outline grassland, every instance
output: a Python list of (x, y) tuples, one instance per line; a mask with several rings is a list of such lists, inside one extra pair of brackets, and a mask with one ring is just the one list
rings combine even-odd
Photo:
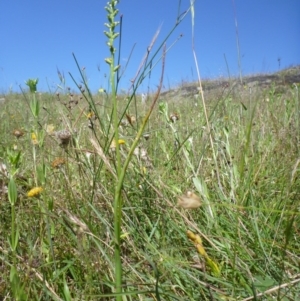
[[(106, 4), (107, 20), (105, 34), (110, 55), (105, 61), (109, 67), (109, 95), (102, 88), (97, 95), (92, 95), (86, 81), (86, 76), (73, 54), (83, 85), (76, 84), (78, 90), (74, 91), (66, 87), (64, 76), (58, 71), (60, 93), (37, 94), (38, 79), (29, 79), (26, 83), (30, 90), (22, 90), (22, 95), (11, 94), (1, 98), (0, 183), (1, 238), (0, 253), (0, 297), (4, 300), (230, 300), (299, 300), (299, 113), (299, 67), (290, 68), (275, 74), (223, 80), (203, 81), (201, 86), (186, 82), (170, 91), (161, 92), (165, 58), (167, 51), (165, 41), (190, 11), (193, 25), (194, 17), (194, 3), (181, 15), (179, 2), (177, 19), (169, 34), (154, 52), (153, 46), (159, 33), (155, 34), (135, 78), (129, 95), (117, 94), (117, 87), (122, 77), (119, 52), (114, 46), (117, 40), (121, 50), (121, 21), (118, 17), (117, 0), (111, 0)], [(157, 56), (162, 63), (162, 77), (157, 91), (143, 104), (136, 91), (151, 70)]]
[[(300, 296), (300, 220), (299, 216), (300, 200), (300, 117), (299, 80), (287, 80), (281, 73), (269, 78), (262, 75), (256, 77), (256, 84), (247, 79), (241, 86), (235, 78), (224, 81), (204, 81), (203, 86), (209, 118), (208, 128), (196, 85), (187, 82), (176, 88), (162, 93), (127, 170), (122, 190), (122, 217), (121, 250), (123, 273), (123, 300), (299, 300)], [(0, 106), (0, 215), (0, 300), (115, 300), (114, 279), (115, 260), (114, 255), (113, 203), (116, 181), (116, 157), (111, 118), (112, 106), (110, 96), (105, 94), (90, 95), (85, 91), (66, 91), (60, 94), (35, 94), (39, 109), (35, 116), (30, 105), (31, 93), (5, 95), (5, 101)], [(119, 106), (121, 161), (124, 161), (154, 95), (143, 105), (138, 94), (127, 108), (128, 99), (120, 94), (118, 98)], [(201, 201), (200, 208), (186, 209), (176, 204), (187, 191), (192, 191)], [(284, 71), (285, 76), (291, 72), (297, 77), (300, 69), (295, 67)], [(89, 100), (92, 96), (95, 107), (91, 108)]]

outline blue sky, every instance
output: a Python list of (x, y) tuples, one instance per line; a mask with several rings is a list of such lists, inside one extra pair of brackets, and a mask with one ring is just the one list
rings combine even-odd
[[(38, 90), (55, 92), (59, 83), (57, 68), (66, 76), (66, 86), (76, 87), (68, 73), (71, 72), (75, 79), (81, 81), (72, 53), (74, 53), (81, 67), (85, 67), (90, 88), (94, 92), (101, 88), (108, 89), (107, 66), (103, 59), (109, 55), (104, 34), (106, 18), (104, 7), (107, 1), (99, 0), (12, 0), (1, 0), (0, 8), (0, 94), (13, 90), (19, 92), (19, 85), (25, 86), (24, 81), (30, 78), (39, 78)], [(242, 70), (243, 75), (271, 72), (300, 63), (300, 0), (233, 0), (195, 0), (195, 48), (202, 78), (228, 77), (226, 61), (231, 75), (238, 75), (238, 64), (234, 4), (237, 18)], [(123, 69), (128, 64), (119, 86), (126, 91), (130, 86), (130, 81), (134, 76), (143, 57), (157, 29), (162, 28), (154, 50), (159, 46), (175, 24), (178, 12), (178, 0), (121, 0), (118, 6), (123, 17), (121, 63)], [(196, 80), (196, 70), (192, 52), (191, 19), (190, 13), (175, 30), (167, 42), (167, 47), (172, 45), (182, 33), (184, 35), (173, 46), (167, 54), (164, 81), (165, 89), (187, 81)], [(158, 84), (161, 67), (159, 63), (152, 73), (150, 79), (146, 78), (139, 91), (151, 90)], [(180, 12), (184, 12), (189, 6), (190, 0), (181, 0)], [(128, 63), (128, 59), (134, 46), (133, 53)]]

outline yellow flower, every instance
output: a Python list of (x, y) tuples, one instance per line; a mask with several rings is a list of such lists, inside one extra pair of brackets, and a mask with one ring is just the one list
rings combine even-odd
[(31, 140), (34, 145), (38, 144), (37, 136), (33, 131), (31, 134)]
[(93, 112), (89, 112), (87, 115), (87, 118), (90, 119), (94, 116), (94, 113)]
[(204, 257), (204, 258), (208, 258), (207, 254), (202, 244), (197, 244), (196, 246), (198, 253)]
[(188, 230), (187, 233), (188, 238), (193, 241), (193, 243), (197, 244), (201, 244), (202, 246), (202, 241), (201, 237), (197, 234), (196, 236), (192, 231)]
[[(116, 146), (116, 140), (114, 139), (111, 144), (110, 147), (112, 150), (115, 150)], [(119, 139), (118, 142), (119, 145), (123, 145), (126, 144), (125, 140), (121, 139)]]
[(187, 233), (186, 232), (188, 238), (194, 242), (195, 242), (196, 238), (196, 236), (192, 231), (188, 230)]
[(43, 190), (43, 188), (41, 187), (35, 187), (31, 189), (27, 194), (28, 197), (35, 197), (39, 195)]
[(193, 243), (198, 252), (205, 260), (206, 264), (210, 267), (211, 271), (212, 274), (217, 277), (220, 277), (221, 273), (218, 263), (211, 259), (206, 252), (204, 246), (203, 246), (201, 237), (197, 234), (194, 234), (192, 231), (188, 230), (187, 232), (187, 236)]

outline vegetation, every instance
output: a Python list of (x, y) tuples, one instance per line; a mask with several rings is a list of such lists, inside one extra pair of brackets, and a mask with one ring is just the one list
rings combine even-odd
[[(117, 36), (112, 25), (117, 14), (116, 6), (107, 6), (110, 33), (108, 31), (110, 57), (107, 61), (111, 68), (111, 94), (102, 89), (96, 96), (89, 92), (84, 71), (78, 69), (83, 79), (76, 92), (66, 88), (58, 93), (37, 94), (38, 80), (30, 79), (26, 83), (30, 89), (20, 94), (8, 94), (0, 108), (0, 209), (1, 215), (0, 238), (0, 299), (5, 300), (269, 300), (298, 300), (300, 290), (299, 255), (300, 143), (299, 82), (258, 81), (255, 85), (246, 80), (237, 85), (235, 79), (227, 79), (225, 85), (217, 81), (204, 81), (203, 86), (207, 116), (197, 90), (198, 84), (185, 84), (160, 95), (161, 84), (157, 91), (149, 95), (146, 104), (141, 103), (141, 96), (136, 93), (138, 86), (149, 70), (151, 59), (145, 61), (140, 76), (133, 84), (133, 92), (129, 95), (117, 94), (118, 64), (114, 62), (115, 50), (113, 43)], [(61, 87), (67, 87), (66, 80), (59, 72)], [(166, 53), (162, 44), (162, 64)]]

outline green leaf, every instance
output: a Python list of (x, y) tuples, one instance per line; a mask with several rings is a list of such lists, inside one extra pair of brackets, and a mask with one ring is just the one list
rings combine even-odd
[(9, 242), (10, 242), (10, 246), (13, 252), (14, 251), (17, 249), (17, 248), (20, 235), (19, 229), (18, 225), (14, 234), (12, 234), (11, 238)]
[(37, 177), (39, 182), (43, 185), (44, 185), (46, 181), (47, 173), (46, 165), (43, 162), (41, 165), (37, 166)]
[(16, 185), (13, 178), (11, 178), (8, 185), (8, 198), (11, 205), (14, 206), (16, 202), (17, 198), (17, 190)]
[(268, 276), (265, 277), (258, 275), (254, 281), (254, 286), (261, 292), (263, 292), (275, 285), (276, 283), (273, 279)]
[(247, 108), (243, 102), (241, 102), (241, 104), (244, 110), (247, 110)]
[(21, 152), (20, 150), (17, 154), (17, 155), (11, 157), (11, 162), (13, 165), (15, 169), (19, 169), (18, 168), (20, 164)]
[(159, 104), (159, 113), (163, 114), (165, 116), (166, 120), (170, 119), (168, 117), (168, 104), (166, 102), (162, 102), (160, 103)]
[(40, 108), (39, 103), (35, 97), (35, 95), (33, 95), (33, 98), (30, 103), (30, 107), (33, 115), (35, 116), (33, 117), (38, 117), (40, 110)]
[(64, 286), (63, 291), (65, 298), (66, 301), (70, 301), (72, 300), (69, 288), (67, 283), (64, 277)]
[(28, 296), (26, 294), (24, 290), (24, 284), (21, 282), (16, 270), (15, 266), (11, 266), (10, 275), (10, 288), (13, 295), (13, 300), (23, 301), (28, 300)]
[(11, 266), (10, 275), (10, 282), (13, 283), (17, 276), (17, 274), (16, 270), (14, 266)]

